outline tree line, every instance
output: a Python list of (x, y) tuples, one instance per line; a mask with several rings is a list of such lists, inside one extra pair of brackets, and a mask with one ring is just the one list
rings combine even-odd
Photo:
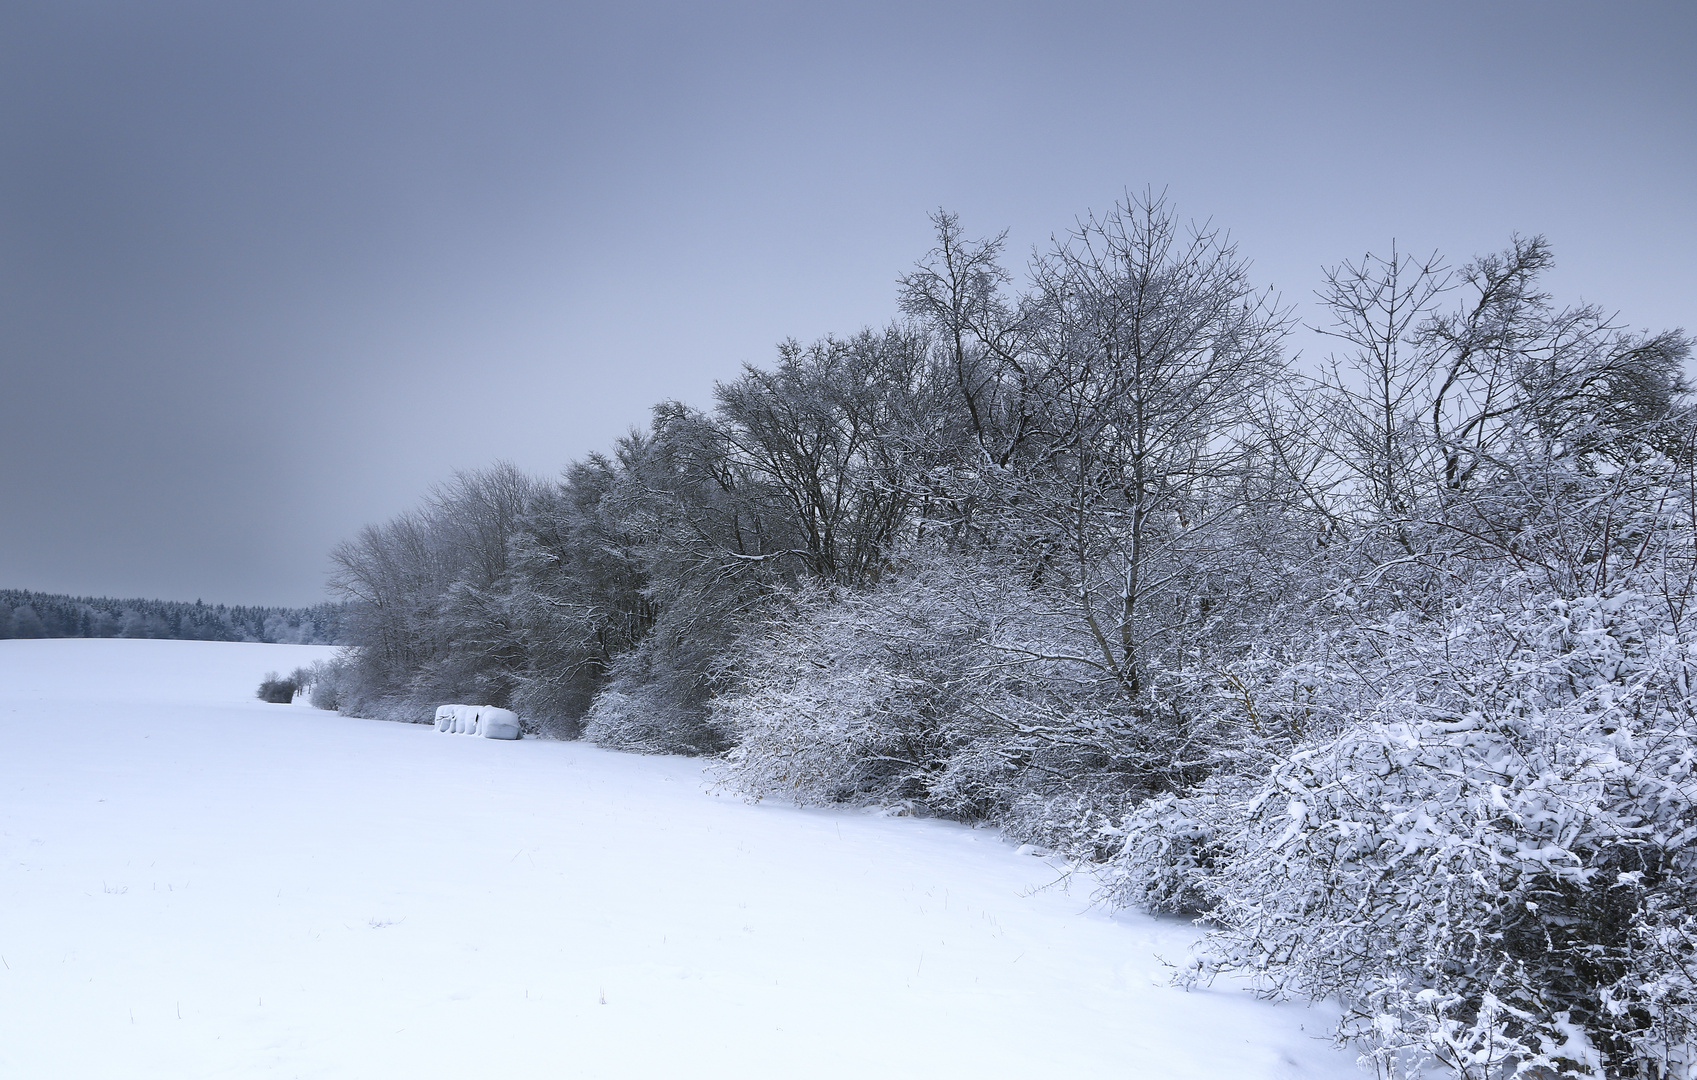
[(173, 601), (82, 597), (17, 590), (0, 590), (0, 638), (143, 638), (311, 644), (346, 644), (342, 629), (343, 605), (329, 602), (305, 608), (211, 605)]
[(717, 386), (710, 409), (663, 401), (644, 427), (544, 481), (506, 465), (455, 475), (413, 512), (364, 530), (333, 553), (349, 638), (358, 645), (314, 690), (352, 714), (423, 721), (441, 701), (474, 700), (515, 708), (532, 731), (633, 751), (714, 755), (721, 782), (750, 796), (882, 805), (996, 825), (1095, 869), (1111, 901), (1207, 915), (1212, 933), (1183, 979), (1246, 972), (1268, 991), (1339, 999), (1342, 1037), (1357, 1041), (1388, 1073), (1433, 1061), (1481, 1079), (1539, 1068), (1588, 1076), (1687, 1076), (1697, 1005), (1697, 745), (1693, 744), (1697, 514), (1688, 336), (1630, 330), (1597, 306), (1559, 304), (1542, 285), (1553, 255), (1539, 236), (1455, 266), (1392, 249), (1324, 272), (1314, 328), (1334, 345), (1319, 369), (1299, 370), (1284, 353), (1294, 314), (1252, 283), (1247, 262), (1223, 232), (1183, 223), (1163, 196), (1139, 196), (1084, 219), (1013, 273), (1002, 236), (970, 238), (952, 214), (934, 216), (936, 245), (899, 283), (900, 316), (886, 327), (780, 346), (776, 359)]

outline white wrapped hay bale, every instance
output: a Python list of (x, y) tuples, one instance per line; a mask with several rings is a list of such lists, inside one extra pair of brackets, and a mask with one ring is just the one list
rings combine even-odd
[(438, 732), (449, 733), (474, 734), (478, 707), (459, 704), (448, 704), (437, 707), (435, 725)]
[(478, 708), (476, 729), (475, 733), (485, 738), (498, 739), (518, 739), (520, 735), (520, 721), (515, 712), (501, 708), (485, 706)]
[(456, 718), (460, 709), (465, 707), (457, 704), (446, 704), (438, 707), (435, 714), (435, 727), (438, 732), (446, 733), (451, 730), (451, 726)]
[(435, 725), (438, 732), (463, 734), (495, 739), (518, 739), (520, 735), (520, 722), (516, 714), (509, 710), (491, 706), (450, 704), (437, 707)]

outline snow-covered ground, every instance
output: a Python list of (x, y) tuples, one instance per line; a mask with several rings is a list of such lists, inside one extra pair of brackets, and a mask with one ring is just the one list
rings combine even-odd
[(464, 738), (255, 700), (259, 678), (329, 654), (320, 647), (131, 640), (3, 640), (0, 652), (0, 1077), (960, 1077), (1315, 1078), (1367, 1076), (1321, 1038), (1330, 1015), (1296, 1005), (1270, 1005), (1228, 986), (1187, 993), (1166, 985), (1160, 957), (1179, 960), (1196, 933), (1187, 924), (1105, 913), (1051, 883), (1054, 869), (987, 832), (939, 822), (751, 804), (707, 790), (698, 761), (616, 755), (578, 744)]

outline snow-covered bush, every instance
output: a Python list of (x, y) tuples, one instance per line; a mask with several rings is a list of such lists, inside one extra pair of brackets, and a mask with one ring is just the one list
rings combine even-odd
[(982, 817), (993, 811), (991, 792), (1013, 772), (1011, 762), (979, 745), (989, 717), (980, 708), (1003, 680), (985, 646), (995, 615), (977, 606), (984, 590), (940, 588), (936, 575), (919, 575), (865, 595), (806, 584), (769, 609), (767, 621), (747, 642), (721, 679), (734, 687), (713, 700), (716, 722), (732, 734), (736, 744), (727, 757), (726, 779), (749, 794), (780, 794), (805, 802), (857, 802), (918, 805), (968, 818)]
[(722, 745), (722, 740), (701, 718), (678, 709), (670, 698), (652, 686), (632, 688), (629, 693), (612, 687), (599, 693), (586, 718), (582, 737), (598, 746), (631, 753), (699, 755), (713, 752)]
[(1148, 800), (1103, 833), (1118, 849), (1105, 869), (1104, 900), (1153, 912), (1201, 914), (1211, 906), (1210, 878), (1218, 870), (1221, 853), (1218, 839), (1222, 815), (1220, 787), (1232, 785), (1218, 776), (1204, 783), (1202, 790), (1185, 795), (1171, 794)]
[(713, 669), (725, 649), (752, 617), (751, 609), (758, 604), (758, 585), (732, 577), (728, 580), (673, 580), (655, 606), (661, 609), (635, 647), (616, 656), (608, 665), (604, 683), (583, 719), (583, 737), (603, 747), (633, 752), (694, 755), (717, 754), (729, 748), (730, 740), (709, 707), (714, 688)]
[(705, 642), (689, 640), (674, 623), (664, 622), (635, 649), (619, 657), (612, 666), (607, 685), (596, 696), (584, 720), (583, 737), (597, 745), (626, 752), (699, 755), (724, 751), (728, 741), (708, 709), (709, 680), (704, 670), (713, 657)]
[(866, 592), (805, 585), (771, 608), (719, 675), (723, 691), (712, 701), (716, 722), (735, 740), (722, 772), (727, 784), (754, 795), (780, 795), (806, 802), (848, 802), (899, 805), (960, 819), (996, 821), (1024, 839), (1095, 855), (1096, 831), (1163, 786), (1175, 754), (1175, 725), (1160, 716), (1138, 724), (1123, 705), (1123, 687), (1099, 665), (1075, 659), (1087, 650), (1061, 596), (1035, 584), (1030, 565), (1014, 557), (922, 547), (909, 550), (889, 578)]
[(1127, 823), (1122, 869), (1129, 878), (1164, 864), (1169, 884), (1141, 885), (1148, 901), (1200, 887), (1220, 928), (1199, 971), (1244, 970), (1277, 991), (1342, 998), (1349, 1012), (1342, 1034), (1365, 1041), (1385, 1062), (1412, 1049), (1470, 1077), (1497, 1077), (1534, 1064), (1581, 1076), (1687, 1075), (1697, 1009), (1692, 963), (1697, 960), (1697, 749), (1691, 681), (1697, 674), (1697, 637), (1685, 619), (1691, 588), (1664, 566), (1632, 569), (1595, 594), (1564, 599), (1533, 574), (1515, 574), (1439, 623), (1395, 619), (1377, 628), (1386, 663), (1377, 700), (1348, 719), (1339, 733), (1285, 756), (1262, 783), (1223, 782)]
[[(1218, 839), (1241, 801), (1251, 796), (1282, 757), (1307, 742), (1337, 731), (1348, 708), (1371, 698), (1356, 676), (1368, 663), (1339, 649), (1346, 644), (1323, 620), (1277, 619), (1270, 616), (1257, 630), (1266, 637), (1212, 671), (1182, 670), (1168, 674), (1170, 699), (1186, 708), (1192, 735), (1203, 746), (1201, 779), (1147, 800), (1130, 813), (1096, 828), (1096, 848), (1112, 853), (1104, 857), (1102, 898), (1112, 903), (1161, 912), (1200, 914), (1212, 905), (1209, 882), (1227, 856)], [(1328, 661), (1313, 660), (1331, 650)]]
[[(1328, 516), (1323, 547), (1296, 572), (1308, 584), (1265, 612), (1262, 646), (1216, 652), (1213, 674), (1239, 692), (1253, 737), (1220, 741), (1212, 767), (1101, 831), (1117, 849), (1109, 870), (1109, 894), (1147, 907), (1204, 910), (1219, 927), (1191, 977), (1233, 969), (1274, 991), (1340, 998), (1347, 1012), (1339, 1034), (1365, 1044), (1385, 1072), (1433, 1060), (1477, 1080), (1533, 1075), (1690, 1077), (1697, 1000), (1688, 966), (1697, 958), (1693, 693), (1697, 485), (1691, 474), (1692, 419), (1681, 369), (1691, 344), (1681, 333), (1630, 334), (1593, 307), (1558, 309), (1537, 284), (1551, 260), (1542, 238), (1517, 238), (1507, 250), (1471, 262), (1456, 275), (1397, 256), (1338, 268), (1323, 295), (1349, 348), (1310, 396), (1294, 395), (1293, 491)], [(1233, 723), (1230, 695), (1185, 694), (1192, 730)]]
[(305, 669), (308, 700), (314, 708), (335, 711), (339, 709), (343, 681), (350, 666), (345, 656), (316, 662)]

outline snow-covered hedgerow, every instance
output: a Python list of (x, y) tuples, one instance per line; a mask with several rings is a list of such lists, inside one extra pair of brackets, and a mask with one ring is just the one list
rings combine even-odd
[(1535, 1065), (1578, 1076), (1690, 1076), (1697, 1007), (1697, 763), (1692, 691), (1697, 669), (1697, 639), (1686, 620), (1689, 591), (1659, 571), (1638, 569), (1592, 595), (1566, 599), (1524, 576), (1512, 576), (1441, 623), (1393, 621), (1379, 628), (1385, 664), (1376, 703), (1349, 718), (1338, 733), (1285, 756), (1261, 783), (1223, 777), (1186, 798), (1146, 807), (1142, 819), (1128, 821), (1121, 871), (1153, 882), (1151, 900), (1186, 889), (1203, 893), (1219, 928), (1195, 972), (1248, 971), (1272, 991), (1342, 998), (1348, 1011), (1342, 1035), (1363, 1041), (1384, 1064), (1424, 1055), (1467, 1077), (1498, 1077)]
[[(1107, 855), (1104, 828), (1152, 794), (1171, 789), (1174, 772), (1214, 758), (1220, 733), (1211, 716), (1193, 725), (1176, 721), (1190, 701), (1152, 693), (1140, 712), (1127, 708), (1124, 686), (1102, 664), (1088, 662), (1093, 644), (1060, 590), (1031, 584), (1034, 575), (1014, 557), (983, 552), (973, 555), (922, 546), (908, 550), (886, 581), (864, 591), (804, 584), (771, 605), (719, 673), (719, 694), (711, 701), (715, 723), (733, 743), (720, 769), (727, 786), (753, 796), (780, 796), (803, 802), (877, 804), (1004, 826), (1011, 835), (1093, 861)], [(1184, 690), (1184, 678), (1163, 679), (1156, 691)]]
[(860, 802), (921, 807), (966, 818), (983, 818), (994, 811), (994, 794), (1014, 772), (1003, 756), (984, 753), (985, 699), (999, 696), (1009, 673), (996, 667), (983, 642), (993, 633), (997, 613), (985, 590), (961, 586), (972, 574), (939, 561), (894, 587), (863, 594), (805, 585), (781, 600), (759, 632), (746, 640), (722, 678), (728, 689), (712, 702), (718, 724), (733, 734), (735, 745), (726, 758), (725, 777), (736, 788), (753, 795), (779, 795), (810, 803)]
[(727, 745), (724, 733), (716, 726), (706, 704), (710, 682), (704, 670), (711, 661), (713, 636), (701, 625), (715, 622), (711, 614), (706, 614), (693, 626), (681, 627), (667, 620), (636, 648), (619, 657), (612, 665), (606, 686), (598, 693), (584, 718), (583, 737), (604, 748), (636, 753), (701, 755), (719, 752)]
[(896, 806), (963, 819), (1003, 823), (1020, 837), (1056, 845), (1060, 834), (1115, 818), (1146, 793), (1140, 770), (1142, 735), (1100, 706), (1102, 680), (1094, 669), (1064, 658), (1077, 648), (1051, 613), (1050, 598), (1023, 585), (1015, 568), (992, 557), (964, 558), (939, 550), (908, 551), (903, 569), (865, 593), (806, 585), (790, 593), (740, 645), (721, 675), (723, 691), (712, 703), (716, 723), (735, 741), (722, 769), (727, 784), (750, 795), (776, 795), (813, 803), (848, 802)]

